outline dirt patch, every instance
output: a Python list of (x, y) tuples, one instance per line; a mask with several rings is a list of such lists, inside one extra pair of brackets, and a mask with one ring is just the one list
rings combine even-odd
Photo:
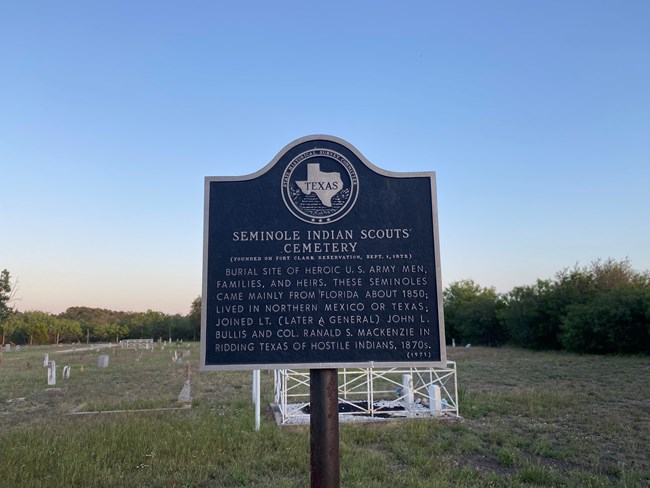
[(457, 456), (454, 465), (465, 468), (473, 469), (483, 473), (489, 473), (496, 474), (500, 476), (506, 476), (515, 472), (515, 468), (503, 466), (497, 459), (489, 456), (476, 453), (466, 453)]

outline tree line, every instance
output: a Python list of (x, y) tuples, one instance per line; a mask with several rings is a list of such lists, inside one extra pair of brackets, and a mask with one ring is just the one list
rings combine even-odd
[(482, 287), (470, 279), (452, 283), (443, 291), (446, 341), (498, 346), (506, 343), (538, 350), (565, 350), (574, 352), (602, 354), (615, 353), (650, 353), (650, 273), (635, 271), (627, 260), (596, 260), (588, 266), (565, 269), (557, 273), (553, 279), (537, 280), (535, 284), (516, 287), (509, 292), (500, 295), (493, 287)]
[(15, 286), (11, 281), (8, 270), (3, 270), (0, 275), (0, 338), (2, 345), (8, 343), (32, 345), (37, 344), (50, 344), (82, 342), (118, 342), (122, 339), (137, 338), (148, 338), (168, 340), (199, 340), (200, 334), (201, 299), (197, 297), (191, 304), (189, 315), (171, 315), (151, 310), (144, 312), (126, 312), (80, 306), (70, 307), (65, 312), (56, 315), (40, 311), (16, 312), (11, 305)]
[[(650, 353), (650, 272), (635, 271), (627, 260), (596, 260), (588, 266), (568, 268), (557, 273), (553, 279), (537, 280), (535, 284), (516, 287), (501, 295), (492, 287), (482, 287), (470, 279), (453, 282), (443, 292), (446, 337), (448, 342), (467, 343), (495, 346), (506, 344), (541, 350), (565, 350), (583, 353)], [(150, 310), (146, 312), (124, 312), (85, 307), (72, 307), (57, 316), (39, 311), (17, 312), (10, 306), (16, 291), (8, 271), (4, 269), (0, 274), (0, 331), (2, 343), (31, 344), (88, 341), (118, 341), (125, 338), (184, 339), (198, 340), (200, 335), (201, 296), (193, 301), (188, 315), (170, 315)]]

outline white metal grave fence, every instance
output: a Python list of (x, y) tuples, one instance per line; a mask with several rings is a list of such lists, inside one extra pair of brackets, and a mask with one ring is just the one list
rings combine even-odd
[[(458, 391), (455, 362), (448, 361), (446, 368), (399, 367), (382, 369), (370, 368), (339, 369), (339, 408), (341, 420), (354, 417), (358, 420), (366, 419), (434, 417), (447, 418), (459, 418)], [(279, 422), (283, 424), (303, 423), (309, 420), (309, 370), (278, 369), (274, 371), (274, 403), (273, 408), (279, 415)]]
[(153, 349), (154, 345), (153, 339), (125, 339), (120, 341), (121, 348), (132, 349), (147, 349), (145, 350)]

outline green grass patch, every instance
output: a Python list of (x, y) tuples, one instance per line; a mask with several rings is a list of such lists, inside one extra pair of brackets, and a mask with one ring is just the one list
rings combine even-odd
[[(29, 348), (6, 354), (0, 370), (0, 485), (20, 487), (257, 487), (303, 487), (309, 485), (309, 427), (278, 428), (265, 408), (260, 432), (254, 432), (250, 372), (197, 373), (198, 344), (177, 348), (187, 354), (182, 365), (171, 362), (172, 351), (112, 351), (108, 369), (97, 369), (98, 351), (57, 352), (56, 348)], [(646, 357), (602, 357), (524, 351), (516, 349), (457, 348), (448, 352), (458, 365), (462, 421), (410, 420), (368, 424), (341, 424), (341, 480), (344, 487), (526, 487), (535, 486), (650, 487), (650, 386), (650, 360)], [(48, 352), (59, 366), (71, 365), (71, 379), (58, 381), (55, 390), (48, 389), (42, 353)], [(191, 410), (155, 411), (173, 406), (187, 376), (190, 362), (193, 405)], [(148, 410), (110, 415), (65, 415), (83, 403), (83, 411)], [(272, 373), (262, 371), (262, 393), (267, 405), (272, 399)]]

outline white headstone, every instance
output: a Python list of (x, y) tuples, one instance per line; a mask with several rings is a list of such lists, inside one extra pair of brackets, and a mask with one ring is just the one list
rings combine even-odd
[(410, 374), (402, 374), (402, 392), (404, 399), (403, 401), (407, 404), (413, 404), (414, 402), (413, 386), (412, 377)]
[(71, 366), (68, 365), (64, 366), (62, 375), (63, 379), (69, 379), (70, 377), (70, 367)]
[(429, 385), (428, 391), (429, 395), (429, 402), (431, 414), (436, 417), (442, 415), (442, 405), (440, 385), (433, 385)]
[(48, 367), (48, 384), (49, 386), (56, 385), (56, 362), (54, 361), (50, 361)]
[(9, 344), (5, 344), (5, 352), (10, 352), (11, 350), (11, 345)]
[(15, 350), (16, 352), (20, 351), (21, 348), (20, 345), (16, 345)]
[(44, 355), (44, 362), (43, 366), (46, 367), (48, 366), (49, 358), (49, 356), (46, 352)]
[(98, 362), (97, 367), (100, 368), (107, 368), (109, 363), (109, 356), (107, 355), (100, 355), (98, 359)]

